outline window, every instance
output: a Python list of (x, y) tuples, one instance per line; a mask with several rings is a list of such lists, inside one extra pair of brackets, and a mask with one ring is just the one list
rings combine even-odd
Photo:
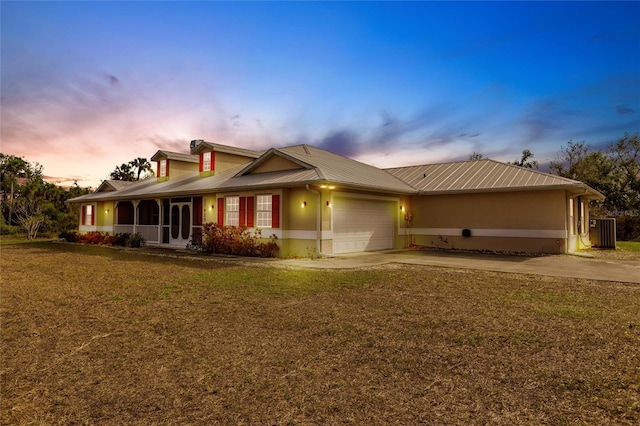
[(212, 170), (211, 157), (212, 157), (211, 152), (204, 152), (202, 155), (202, 171), (210, 171)]
[(166, 177), (167, 175), (167, 160), (165, 159), (158, 161), (158, 176), (161, 177)]
[(84, 205), (82, 209), (82, 224), (85, 225), (94, 225), (94, 212), (93, 205)]
[(257, 227), (272, 227), (272, 195), (257, 195)]
[(239, 226), (239, 196), (232, 196), (230, 197), (226, 197), (225, 201), (226, 211), (226, 219), (225, 224), (229, 226)]

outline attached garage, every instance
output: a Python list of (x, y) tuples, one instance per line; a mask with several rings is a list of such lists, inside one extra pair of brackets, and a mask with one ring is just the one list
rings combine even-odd
[(339, 197), (334, 199), (332, 212), (333, 220), (333, 253), (338, 254), (389, 249), (393, 248), (394, 234), (394, 202), (385, 200)]

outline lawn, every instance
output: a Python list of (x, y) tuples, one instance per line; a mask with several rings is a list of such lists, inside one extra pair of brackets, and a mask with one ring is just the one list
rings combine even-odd
[(0, 251), (1, 271), (1, 423), (6, 425), (37, 424), (139, 425), (154, 424), (234, 425), (391, 424), (638, 424), (640, 417), (640, 285), (414, 266), (389, 266), (364, 270), (320, 271), (287, 269), (250, 263), (156, 256), (125, 250), (41, 242), (29, 244), (3, 244)]

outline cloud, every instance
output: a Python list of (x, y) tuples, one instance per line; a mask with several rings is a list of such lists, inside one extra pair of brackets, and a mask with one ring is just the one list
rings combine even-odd
[(628, 104), (621, 104), (623, 105), (618, 105), (616, 108), (616, 112), (620, 115), (626, 115), (635, 114), (635, 110), (627, 105)]
[(352, 157), (356, 155), (361, 151), (360, 142), (360, 138), (354, 131), (346, 129), (341, 130), (335, 130), (330, 132), (323, 138), (314, 144), (316, 147), (344, 156)]

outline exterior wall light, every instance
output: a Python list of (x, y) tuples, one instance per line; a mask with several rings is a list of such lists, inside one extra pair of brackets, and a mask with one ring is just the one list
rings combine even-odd
[(109, 209), (105, 209), (105, 214), (108, 214), (109, 213)]
[(400, 207), (400, 211), (404, 212), (405, 210), (405, 208), (402, 204)]
[(307, 202), (305, 201), (304, 200), (301, 204), (301, 208), (305, 208), (307, 206)]
[(332, 202), (330, 201), (326, 201), (326, 206), (330, 208), (332, 207)]

